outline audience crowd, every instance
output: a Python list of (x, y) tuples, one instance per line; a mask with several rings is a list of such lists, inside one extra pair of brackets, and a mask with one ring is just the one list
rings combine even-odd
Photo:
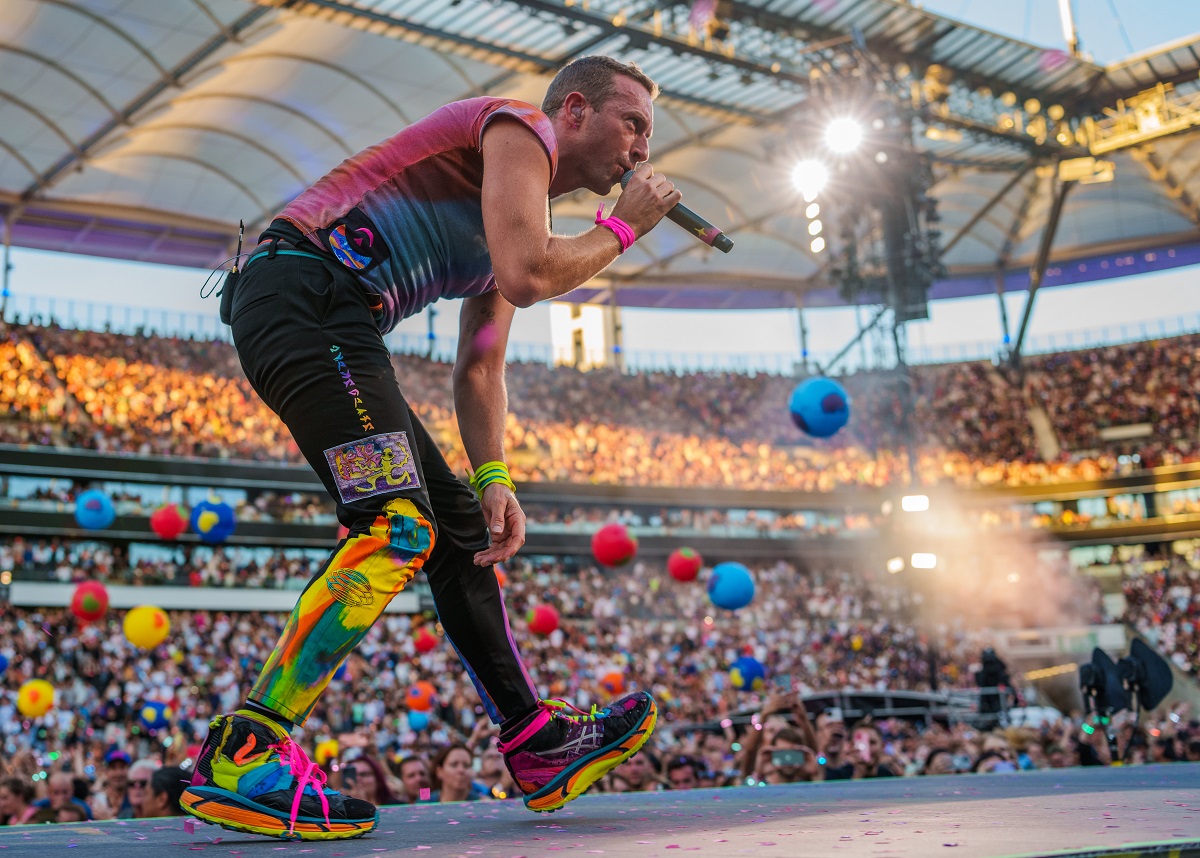
[[(910, 453), (918, 482), (967, 485), (1030, 484), (1096, 477), (1126, 468), (1131, 454), (1144, 466), (1194, 460), (1198, 453), (1190, 430), (1197, 422), (1197, 336), (1029, 358), (1022, 377), (980, 362), (914, 367), (908, 377), (896, 372), (862, 372), (843, 379), (853, 399), (853, 420), (831, 440), (806, 438), (791, 424), (785, 404), (795, 379), (767, 375), (586, 372), (540, 364), (512, 364), (507, 372), (511, 409), (507, 429), (513, 474), (519, 481), (580, 482), (828, 491), (845, 486), (880, 486), (908, 479)], [(0, 440), (163, 455), (299, 461), (299, 453), (285, 428), (251, 391), (230, 345), (223, 343), (63, 329), (53, 325), (10, 324), (3, 345), (9, 366), (0, 380), (0, 392), (10, 416), (0, 423)], [(454, 418), (449, 365), (410, 355), (393, 357), (401, 386), (457, 471), (467, 469)], [(1028, 415), (1033, 406), (1044, 408), (1064, 452), (1044, 461)], [(1149, 422), (1154, 434), (1129, 441), (1107, 442), (1098, 435), (1105, 426)], [(911, 445), (901, 430), (906, 412), (913, 432)]]
[[(767, 784), (806, 780), (1020, 770), (1108, 763), (1108, 744), (1082, 730), (1079, 712), (1052, 723), (1012, 716), (1007, 723), (981, 723), (966, 711), (952, 721), (851, 717), (837, 707), (805, 709), (802, 698), (818, 691), (923, 691), (973, 688), (991, 629), (1047, 620), (1019, 614), (1021, 599), (1003, 603), (980, 583), (941, 578), (925, 590), (891, 576), (837, 569), (805, 570), (784, 562), (757, 566), (755, 602), (736, 613), (713, 609), (702, 583), (682, 584), (648, 563), (616, 571), (517, 561), (504, 570), (505, 595), (518, 639), (539, 691), (585, 709), (633, 687), (650, 690), (663, 711), (652, 747), (613, 772), (600, 787), (614, 791)], [(163, 815), (174, 810), (170, 789), (192, 763), (211, 716), (236, 707), (279, 635), (284, 615), (209, 611), (171, 612), (172, 633), (152, 652), (136, 651), (123, 637), (117, 611), (98, 624), (81, 626), (67, 610), (13, 608), (0, 616), (0, 651), (7, 663), (0, 700), (0, 817), (15, 822)], [(350, 793), (388, 803), (512, 797), (513, 789), (473, 687), (432, 615), (387, 615), (359, 646), (299, 734), (335, 783)], [(1182, 561), (1126, 580), (1127, 618), (1163, 646), (1197, 647), (1179, 634), (1196, 617), (1200, 578)], [(1172, 718), (1120, 724), (1121, 752), (1134, 762), (1200, 758), (1200, 725), (1179, 709)], [(1105, 620), (1095, 578), (1078, 579), (1074, 590), (1057, 588), (1058, 612), (1074, 610), (1080, 623)], [(56, 707), (40, 719), (23, 718), (15, 710), (15, 689), (31, 677), (45, 678), (56, 686)], [(404, 700), (408, 688), (422, 678), (438, 688), (429, 726), (413, 730)], [(727, 668), (740, 655), (755, 656), (767, 670), (764, 687), (749, 691), (734, 688)], [(562, 616), (560, 628), (545, 637), (532, 634), (521, 619), (534, 604), (552, 604)], [(147, 700), (170, 703), (169, 727), (152, 731), (139, 719)], [(423, 625), (434, 630), (440, 646), (418, 653), (413, 631)], [(1039, 580), (1025, 594), (1034, 600), (1052, 590)], [(1197, 663), (1175, 656), (1176, 663), (1194, 672)]]
[[(1097, 579), (1061, 567), (1006, 575), (932, 573), (921, 580), (855, 568), (806, 569), (781, 561), (755, 565), (755, 602), (736, 613), (713, 608), (702, 583), (681, 584), (649, 561), (614, 570), (545, 559), (517, 560), (501, 571), (509, 614), (538, 692), (586, 709), (636, 687), (654, 693), (662, 712), (653, 743), (598, 785), (609, 792), (756, 785), (815, 780), (1011, 771), (1112, 763), (1108, 743), (1077, 711), (1052, 721), (1011, 717), (895, 718), (804, 703), (817, 691), (967, 691), (976, 687), (980, 654), (1000, 629), (1115, 620), (1131, 625), (1187, 674), (1200, 670), (1200, 579), (1194, 555), (1133, 563), (1121, 580), (1123, 612), (1109, 618)], [(855, 414), (847, 429), (825, 442), (802, 437), (785, 407), (794, 379), (721, 373), (631, 375), (520, 363), (510, 367), (507, 436), (516, 480), (822, 491), (905, 481), (910, 459), (919, 483), (967, 485), (1030, 484), (1099, 477), (1136, 462), (1142, 467), (1196, 460), (1200, 336), (1030, 358), (1022, 375), (981, 363), (914, 368), (910, 375), (870, 371), (845, 378)], [(137, 651), (124, 638), (117, 610), (97, 624), (81, 625), (66, 608), (9, 608), (0, 614), (0, 825), (178, 814), (178, 795), (212, 716), (236, 708), (280, 635), (284, 615), (200, 610), (171, 613), (171, 635), (153, 651)], [(172, 456), (300, 461), (290, 435), (252, 392), (228, 344), (12, 324), (0, 342), (0, 441)], [(515, 793), (475, 690), (433, 616), (387, 614), (365, 638), (298, 733), (336, 787), (380, 804), (500, 799)], [(97, 540), (13, 539), (0, 540), (0, 566), (25, 579), (301, 589), (323, 560), (315, 552), (190, 548), (130, 555), (130, 547)], [(881, 515), (661, 510), (653, 513), (530, 503), (530, 528), (590, 529), (608, 519), (676, 533), (725, 529), (764, 536), (879, 528)], [(400, 354), (393, 359), (402, 388), (458, 472), (467, 470), (455, 423), (449, 365)], [(1200, 761), (1200, 722), (1181, 706), (1159, 718), (1117, 719), (1118, 749), (1127, 762)], [(238, 504), (239, 520), (336, 525), (325, 498), (262, 492)], [(1026, 509), (973, 510), (972, 527), (1086, 526), (1095, 516), (1069, 509), (1032, 517)], [(45, 678), (56, 687), (56, 707), (37, 719), (16, 712), (16, 690), (29, 678)], [(438, 689), (428, 726), (410, 722), (405, 693), (419, 679)], [(739, 691), (727, 671), (739, 656), (754, 656), (767, 671), (763, 687)], [(54, 484), (4, 503), (66, 505), (82, 487)], [(538, 603), (556, 607), (562, 625), (546, 636), (533, 635), (522, 618)], [(1063, 454), (1046, 461), (1029, 413), (1043, 409)], [(141, 718), (147, 701), (169, 703), (168, 727), (151, 729)], [(1148, 423), (1147, 437), (1111, 443), (1102, 429)], [(144, 514), (156, 505), (135, 493), (113, 497), (120, 512)], [(434, 630), (439, 646), (419, 653), (413, 634), (420, 625)], [(1117, 503), (1105, 517), (1136, 521), (1145, 508)], [(1200, 501), (1180, 496), (1171, 508), (1192, 510)], [(1005, 700), (1018, 705), (1029, 689), (1016, 688)]]

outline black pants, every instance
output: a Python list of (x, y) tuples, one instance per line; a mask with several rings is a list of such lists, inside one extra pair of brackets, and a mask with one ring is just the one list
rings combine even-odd
[[(470, 487), (458, 479), (403, 396), (387, 351), (362, 288), (336, 261), (281, 254), (249, 263), (236, 284), (231, 307), (231, 328), (241, 364), (254, 389), (287, 426), (299, 447), (337, 503), (338, 518), (356, 536), (376, 527), (388, 501), (399, 497), (411, 501), (434, 529), (434, 544), (424, 564), (440, 620), (472, 678), (493, 720), (498, 723), (529, 711), (537, 702), (536, 692), (516, 650), (493, 567), (476, 567), (472, 556), (490, 544), (481, 506)], [(387, 468), (377, 466), (380, 448), (388, 455)], [(374, 456), (375, 467), (356, 467)], [(309, 584), (310, 588), (329, 571), (327, 567)], [(275, 224), (267, 235), (280, 234)]]

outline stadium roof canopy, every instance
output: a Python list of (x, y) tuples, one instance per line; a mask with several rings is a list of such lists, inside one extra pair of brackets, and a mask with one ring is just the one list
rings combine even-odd
[[(1190, 131), (1200, 69), (1200, 36), (1106, 67), (948, 20), (895, 0), (724, 0), (674, 4), (649, 0), (274, 0), (8, 0), (0, 6), (0, 215), (13, 245), (201, 267), (215, 266), (232, 253), (239, 217), (253, 234), (290, 198), (346, 156), (389, 135), (448, 101), (487, 93), (539, 101), (552, 72), (573, 57), (600, 52), (640, 62), (662, 85), (652, 150), (654, 164), (679, 183), (690, 205), (720, 223), (738, 244), (731, 256), (715, 253), (668, 223), (640, 242), (595, 287), (577, 290), (576, 299), (670, 308), (815, 307), (839, 302), (827, 278), (828, 254), (812, 253), (803, 204), (790, 182), (791, 139), (817, 115), (817, 98), (843, 84), (877, 78), (890, 94), (912, 91), (915, 145), (933, 157), (949, 274), (932, 292), (934, 298), (1024, 287), (1060, 188), (1062, 160), (1087, 174), (1062, 200), (1045, 286), (1200, 261), (1200, 135)], [(591, 223), (596, 202), (576, 194), (553, 204), (556, 230), (577, 232)], [(1137, 94), (1161, 84), (1156, 108), (1138, 107)], [(1139, 114), (1131, 132), (1100, 134)]]

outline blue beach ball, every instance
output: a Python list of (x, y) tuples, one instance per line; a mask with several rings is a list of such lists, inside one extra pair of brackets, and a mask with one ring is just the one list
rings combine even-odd
[(236, 518), (233, 508), (224, 502), (213, 500), (204, 500), (192, 507), (189, 519), (190, 529), (199, 536), (202, 541), (209, 544), (222, 543), (232, 535), (236, 527)]
[(742, 564), (735, 562), (723, 562), (714, 567), (707, 583), (707, 590), (710, 600), (718, 607), (730, 610), (736, 610), (746, 606), (754, 599), (755, 585), (749, 569)]
[(823, 377), (813, 377), (804, 381), (793, 390), (789, 403), (792, 420), (800, 429), (811, 436), (823, 438), (831, 436), (846, 424), (850, 415), (850, 398), (844, 387), (834, 380)]
[(409, 726), (413, 731), (418, 732), (425, 730), (429, 726), (430, 720), (428, 714), (422, 711), (409, 711), (408, 716), (408, 720)]
[(173, 707), (170, 703), (159, 701), (149, 701), (144, 703), (139, 712), (139, 722), (148, 730), (161, 730), (169, 727), (175, 715)]
[(93, 530), (99, 530), (107, 528), (114, 522), (116, 514), (112, 501), (104, 492), (95, 489), (82, 492), (77, 498), (74, 514), (76, 522), (83, 528)]
[(765, 686), (765, 668), (758, 660), (749, 656), (744, 656), (737, 659), (730, 668), (729, 674), (733, 687), (741, 691), (761, 691)]

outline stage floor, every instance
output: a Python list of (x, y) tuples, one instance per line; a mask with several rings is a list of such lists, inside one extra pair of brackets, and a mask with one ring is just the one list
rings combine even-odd
[(1013, 774), (969, 775), (712, 790), (585, 796), (553, 815), (532, 814), (515, 801), (386, 808), (377, 831), (363, 839), (330, 843), (290, 843), (243, 835), (183, 818), (0, 828), (0, 850), (5, 858), (20, 856), (70, 856), (76, 847), (80, 858), (146, 858), (204, 853), (265, 858), (281, 853), (358, 858), (405, 855), (558, 858), (563, 854), (676, 858), (695, 850), (709, 856), (755, 855), (770, 858), (888, 856), (944, 856), (948, 858), (1043, 855), (1156, 855), (1200, 858), (1200, 763), (1108, 769), (1084, 768)]

